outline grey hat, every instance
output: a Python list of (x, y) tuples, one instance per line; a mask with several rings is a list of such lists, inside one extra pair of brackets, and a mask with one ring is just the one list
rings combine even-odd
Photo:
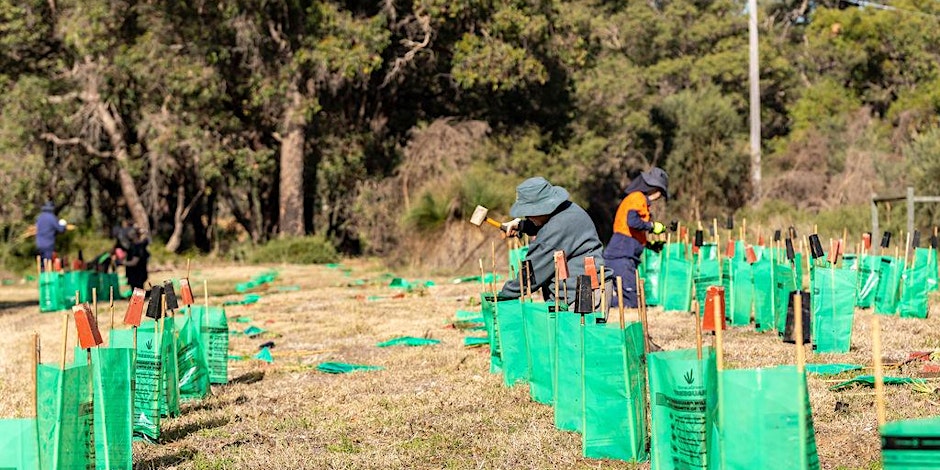
[(641, 173), (641, 177), (647, 185), (660, 189), (666, 199), (669, 199), (668, 182), (668, 175), (664, 170), (658, 167), (652, 167), (649, 171)]
[(564, 188), (552, 185), (542, 177), (534, 177), (526, 180), (517, 186), (516, 195), (516, 201), (510, 209), (510, 216), (515, 217), (522, 217), (552, 214), (560, 205), (568, 200), (569, 194)]

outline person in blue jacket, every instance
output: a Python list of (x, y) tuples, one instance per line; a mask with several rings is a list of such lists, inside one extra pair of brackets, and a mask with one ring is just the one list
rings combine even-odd
[(55, 248), (55, 242), (57, 234), (62, 233), (67, 228), (67, 222), (63, 219), (56, 218), (55, 212), (55, 206), (51, 201), (47, 201), (42, 207), (39, 215), (36, 221), (36, 247), (45, 266), (45, 260), (52, 260)]
[[(517, 186), (517, 198), (510, 210), (510, 216), (518, 218), (508, 224), (507, 236), (514, 236), (518, 233), (524, 233), (534, 238), (530, 242), (526, 260), (531, 262), (534, 280), (532, 287), (533, 293), (540, 290), (545, 301), (554, 301), (555, 281), (554, 251), (564, 250), (571, 275), (566, 279), (568, 298), (558, 299), (563, 303), (572, 304), (576, 290), (576, 276), (584, 273), (584, 258), (590, 256), (595, 258), (595, 269), (604, 264), (602, 255), (603, 247), (593, 222), (586, 211), (569, 199), (569, 193), (562, 187), (553, 185), (541, 177), (532, 177)], [(519, 281), (512, 278), (504, 284), (499, 296), (506, 299), (521, 297)], [(559, 289), (560, 296), (564, 296), (564, 289)]]

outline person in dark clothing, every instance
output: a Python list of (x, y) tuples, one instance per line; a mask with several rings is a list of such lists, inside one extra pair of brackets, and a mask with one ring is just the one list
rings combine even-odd
[[(603, 265), (602, 252), (603, 248), (593, 222), (585, 211), (575, 203), (568, 200), (569, 194), (564, 188), (552, 185), (542, 177), (535, 177), (526, 180), (517, 187), (517, 198), (510, 210), (510, 216), (518, 218), (508, 224), (507, 236), (513, 236), (517, 233), (524, 233), (536, 237), (530, 242), (526, 260), (531, 262), (534, 278), (532, 290), (540, 290), (545, 301), (554, 301), (555, 283), (554, 251), (564, 250), (571, 275), (566, 281), (569, 298), (558, 299), (563, 303), (572, 304), (576, 290), (576, 274), (584, 273), (584, 258), (593, 255), (598, 267)], [(500, 298), (517, 298), (522, 295), (518, 279), (506, 281), (499, 294)], [(564, 295), (564, 289), (559, 289), (560, 295)]]
[(52, 260), (54, 254), (56, 235), (66, 230), (67, 222), (63, 219), (58, 219), (55, 214), (55, 206), (51, 201), (47, 201), (42, 207), (36, 222), (36, 247), (40, 255), (44, 266), (46, 260)]
[[(668, 176), (664, 170), (654, 167), (633, 180), (626, 190), (625, 195), (616, 212), (611, 240), (604, 251), (604, 257), (615, 276), (622, 277), (624, 307), (633, 308), (638, 307), (636, 271), (644, 248), (647, 244), (647, 233), (661, 234), (666, 229), (662, 223), (652, 221), (652, 215), (649, 208), (650, 203), (664, 197), (668, 200)], [(612, 300), (612, 307), (619, 305), (616, 294)]]
[(133, 241), (124, 262), (128, 284), (132, 288), (139, 288), (143, 289), (148, 277), (147, 263), (150, 255), (147, 249), (149, 242), (144, 231), (135, 228), (134, 233)]

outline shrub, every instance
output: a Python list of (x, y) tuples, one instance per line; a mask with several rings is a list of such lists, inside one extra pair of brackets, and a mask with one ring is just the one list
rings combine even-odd
[(246, 257), (249, 262), (256, 263), (281, 263), (304, 264), (316, 264), (336, 262), (340, 258), (333, 244), (322, 235), (317, 236), (290, 238), (272, 240), (248, 252)]

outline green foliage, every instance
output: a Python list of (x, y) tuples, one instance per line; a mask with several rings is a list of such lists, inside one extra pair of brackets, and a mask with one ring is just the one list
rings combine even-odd
[(449, 218), (451, 204), (451, 200), (446, 193), (438, 193), (432, 190), (427, 190), (421, 194), (417, 202), (408, 212), (405, 217), (406, 223), (420, 231), (429, 232), (437, 230), (443, 227), (445, 223)]
[(322, 235), (303, 237), (275, 239), (255, 248), (248, 253), (247, 260), (253, 263), (279, 263), (302, 264), (320, 264), (338, 262), (339, 256), (333, 244)]
[(487, 87), (495, 91), (518, 88), (529, 82), (544, 84), (548, 77), (544, 65), (528, 54), (526, 50), (494, 38), (468, 34), (457, 44), (454, 58), (455, 64), (452, 71), (455, 80), (464, 88), (473, 88), (479, 86)]

